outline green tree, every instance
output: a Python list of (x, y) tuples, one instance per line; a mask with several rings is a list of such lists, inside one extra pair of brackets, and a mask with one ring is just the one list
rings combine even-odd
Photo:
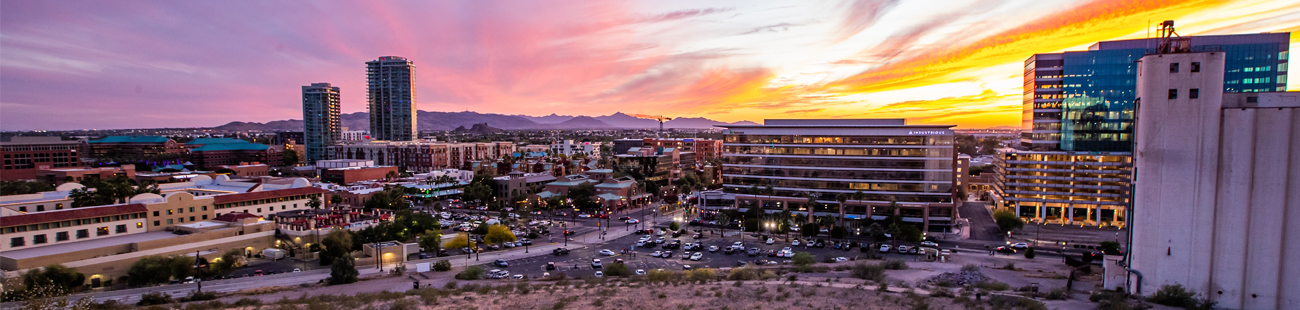
[(322, 202), (319, 196), (312, 194), (314, 195), (310, 195), (308, 202), (305, 204), (309, 207), (313, 209), (319, 209), (322, 204)]
[(808, 252), (796, 252), (793, 257), (792, 261), (795, 266), (808, 266), (814, 264), (816, 261), (814, 256)]
[(320, 242), (324, 249), (321, 253), (320, 258), (322, 265), (329, 265), (337, 259), (344, 257), (351, 257), (350, 253), (354, 249), (353, 236), (351, 232), (344, 229), (334, 229), (327, 235), (325, 239)]
[(1028, 259), (1032, 259), (1035, 257), (1034, 248), (1032, 247), (1030, 247), (1026, 249), (1024, 256), (1024, 257)]
[(1002, 210), (994, 213), (994, 218), (1000, 230), (1004, 233), (1015, 229), (1019, 229), (1023, 227), (1024, 221), (1010, 211)]
[(1106, 241), (1100, 242), (1098, 248), (1103, 254), (1108, 255), (1121, 255), (1120, 248), (1120, 243), (1113, 241)]
[(485, 243), (492, 244), (501, 244), (507, 242), (513, 242), (517, 240), (515, 235), (511, 232), (509, 228), (503, 225), (498, 224), (490, 226), (483, 240)]
[(168, 273), (175, 279), (182, 279), (195, 275), (195, 264), (196, 262), (194, 258), (189, 256), (173, 256), (168, 259), (167, 266), (170, 272)]
[(719, 213), (715, 218), (715, 219), (719, 225), (720, 229), (720, 233), (725, 237), (725, 229), (729, 226), (731, 218), (727, 215), (723, 213)]
[(30, 194), (49, 191), (54, 191), (55, 187), (51, 184), (43, 182), (13, 181), (0, 181), (0, 194), (7, 195), (13, 195)]
[(170, 259), (168, 258), (156, 255), (152, 255), (143, 257), (132, 264), (127, 273), (129, 284), (133, 286), (140, 286), (152, 284), (159, 284), (168, 282), (171, 276)]
[(801, 226), (800, 230), (800, 234), (805, 237), (812, 238), (816, 237), (820, 232), (820, 226), (815, 223), (806, 223)]
[(359, 276), (359, 272), (355, 267), (355, 259), (349, 255), (345, 255), (340, 257), (335, 258), (330, 268), (331, 270), (328, 282), (331, 285), (345, 284), (357, 282), (357, 277)]
[(243, 266), (244, 255), (242, 249), (231, 249), (226, 252), (219, 258), (214, 260), (210, 265), (211, 272), (218, 275), (228, 275), (236, 269)]
[(920, 229), (913, 225), (904, 224), (900, 226), (899, 232), (906, 241), (911, 242), (920, 242), (923, 237), (923, 234)]
[(153, 184), (137, 185), (134, 180), (123, 176), (118, 176), (108, 179), (98, 179), (92, 178), (83, 180), (82, 184), (86, 188), (76, 189), (69, 193), (69, 197), (73, 199), (72, 207), (74, 208), (124, 203), (130, 198), (139, 194), (148, 193), (152, 193), (156, 194), (160, 193), (157, 185)]
[(330, 202), (330, 204), (335, 205), (339, 204), (343, 202), (343, 198), (341, 196), (334, 194), (336, 195), (331, 195)]
[(680, 230), (680, 225), (675, 221), (673, 221), (669, 223), (668, 229), (671, 231), (676, 231)]
[(441, 230), (426, 230), (425, 233), (421, 234), (419, 241), (419, 246), (426, 252), (430, 252), (437, 253), (440, 249), (441, 234)]
[(481, 267), (477, 266), (468, 266), (461, 272), (455, 275), (454, 278), (460, 280), (477, 280), (483, 275), (484, 271)]
[(830, 231), (830, 237), (834, 239), (841, 239), (847, 236), (847, 229), (841, 226), (835, 226), (837, 227), (833, 227)]
[(301, 161), (299, 157), (297, 152), (293, 150), (287, 150), (284, 152), (282, 157), (284, 166), (297, 166)]
[(39, 270), (32, 270), (23, 275), (22, 279), (25, 287), (32, 288), (39, 286), (46, 285), (52, 286), (63, 292), (70, 292), (81, 286), (85, 283), (85, 276), (75, 269), (64, 266), (60, 264), (54, 264), (45, 267)]
[(490, 201), (493, 194), (492, 188), (482, 183), (473, 183), (465, 187), (462, 197), (467, 201)]

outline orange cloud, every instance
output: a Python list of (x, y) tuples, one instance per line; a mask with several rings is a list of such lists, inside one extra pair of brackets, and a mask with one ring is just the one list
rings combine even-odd
[(1182, 1), (1178, 0), (1095, 0), (1036, 20), (1026, 24), (954, 49), (942, 45), (905, 52), (916, 56), (877, 67), (854, 76), (827, 84), (822, 88), (829, 91), (852, 93), (892, 90), (960, 81), (970, 78), (957, 73), (978, 68), (1021, 61), (1035, 53), (1049, 52), (1122, 37), (1141, 31), (1146, 28), (1150, 20), (1174, 19), (1195, 12), (1222, 5), (1226, 2), (1219, 0)]

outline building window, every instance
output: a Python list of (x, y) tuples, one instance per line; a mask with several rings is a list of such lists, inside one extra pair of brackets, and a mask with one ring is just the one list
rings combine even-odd
[(45, 211), (44, 209), (45, 209), (43, 205), (37, 205), (36, 207), (36, 211), (38, 212)]
[(55, 207), (56, 210), (60, 210), (63, 209), (63, 204), (61, 203), (57, 203)]
[(1168, 94), (1168, 99), (1177, 99), (1178, 97), (1178, 90), (1176, 89), (1169, 89)]
[(257, 208), (257, 210), (256, 208), (257, 212), (260, 212), (258, 213), (262, 212), (262, 208)]
[(208, 210), (208, 206), (205, 205), (201, 207), (202, 212), (203, 211), (207, 211)]
[(194, 207), (189, 207), (189, 212), (195, 212)]
[(160, 212), (158, 211), (153, 211), (153, 216), (158, 217), (156, 216), (160, 216)]
[(167, 219), (166, 222), (168, 225), (172, 225), (174, 220), (172, 219)]
[(208, 218), (208, 216), (206, 215), (202, 215), (202, 217), (200, 217), (204, 220), (207, 220)]
[(172, 215), (174, 214), (173, 210), (169, 209), (167, 211), (167, 215)]
[(47, 236), (44, 234), (40, 234), (38, 235), (34, 235), (33, 238), (33, 244), (42, 244), (47, 243)]
[(98, 227), (97, 230), (97, 236), (105, 236), (109, 234), (109, 230), (108, 227), (104, 226), (106, 227)]
[(136, 225), (137, 228), (143, 228), (143, 222), (137, 222)]
[(1200, 72), (1200, 67), (1201, 63), (1199, 62), (1191, 62), (1191, 65), (1190, 72)]
[(116, 233), (126, 233), (127, 231), (127, 225), (123, 224), (121, 225), (117, 225), (116, 228)]
[(161, 226), (160, 221), (156, 220), (153, 223), (154, 227)]
[(194, 216), (190, 216), (189, 219), (191, 222), (195, 221), (195, 217)]
[(80, 239), (88, 238), (89, 236), (88, 230), (86, 229), (82, 229), (77, 231), (77, 238)]
[(1171, 63), (1170, 66), (1170, 73), (1178, 73), (1179, 71), (1179, 63)]
[(23, 206), (19, 206), (21, 207), (18, 207), (18, 210), (21, 212), (25, 212), (23, 213), (27, 212), (27, 207)]
[(1252, 96), (1246, 98), (1246, 102), (1249, 103), (1257, 103), (1258, 101), (1258, 97)]
[(1195, 88), (1193, 88), (1189, 90), (1189, 99), (1198, 99), (1199, 97), (1199, 89)]
[(25, 246), (25, 239), (22, 237), (17, 237), (15, 238), (11, 238), (11, 242), (10, 246), (13, 247), (18, 247)]
[(67, 232), (59, 232), (57, 233), (56, 234), (56, 241), (65, 241), (69, 240), (69, 233)]

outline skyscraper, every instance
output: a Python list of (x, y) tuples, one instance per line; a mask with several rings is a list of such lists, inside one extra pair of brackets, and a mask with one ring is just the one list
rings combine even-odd
[[(1158, 44), (1159, 38), (1097, 42), (1087, 50), (1033, 55), (1025, 60), (1022, 132), (1021, 146), (1038, 149), (1089, 152), (1129, 152), (1131, 148), (1137, 59), (1154, 52)], [(1227, 52), (1224, 75), (1224, 93), (1285, 91), (1290, 33), (1261, 33), (1253, 34), (1198, 36), (1185, 37), (1192, 51)], [(1172, 34), (1172, 21), (1168, 29)]]
[(373, 138), (377, 140), (408, 141), (417, 138), (416, 125), (415, 67), (412, 62), (403, 57), (393, 56), (383, 56), (377, 60), (367, 62), (368, 91), (367, 95), (370, 120), (370, 131)]
[(315, 161), (325, 159), (325, 147), (341, 142), (340, 96), (338, 87), (333, 87), (328, 83), (312, 83), (311, 85), (302, 87), (303, 104), (304, 136), (306, 163), (311, 166)]

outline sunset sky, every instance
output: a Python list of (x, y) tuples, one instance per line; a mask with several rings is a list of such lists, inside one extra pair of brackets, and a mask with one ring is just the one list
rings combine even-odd
[[(217, 126), (232, 121), (266, 121), (301, 118), (301, 86), (324, 81), (340, 86), (344, 113), (365, 111), (365, 62), (386, 55), (405, 56), (416, 63), (419, 110), (539, 115), (605, 115), (618, 112), (761, 122), (765, 118), (860, 118), (903, 117), (914, 123), (958, 125), (960, 129), (1019, 125), (1023, 60), (1031, 54), (1085, 49), (1095, 41), (1146, 37), (1148, 25), (1172, 18), (1181, 35), (1292, 32), (1291, 51), (1300, 51), (1300, 1), (1000, 1), (637, 1), (12, 1), (0, 3), (0, 130), (43, 130)], [(1287, 89), (1300, 90), (1300, 78), (1291, 78)]]

